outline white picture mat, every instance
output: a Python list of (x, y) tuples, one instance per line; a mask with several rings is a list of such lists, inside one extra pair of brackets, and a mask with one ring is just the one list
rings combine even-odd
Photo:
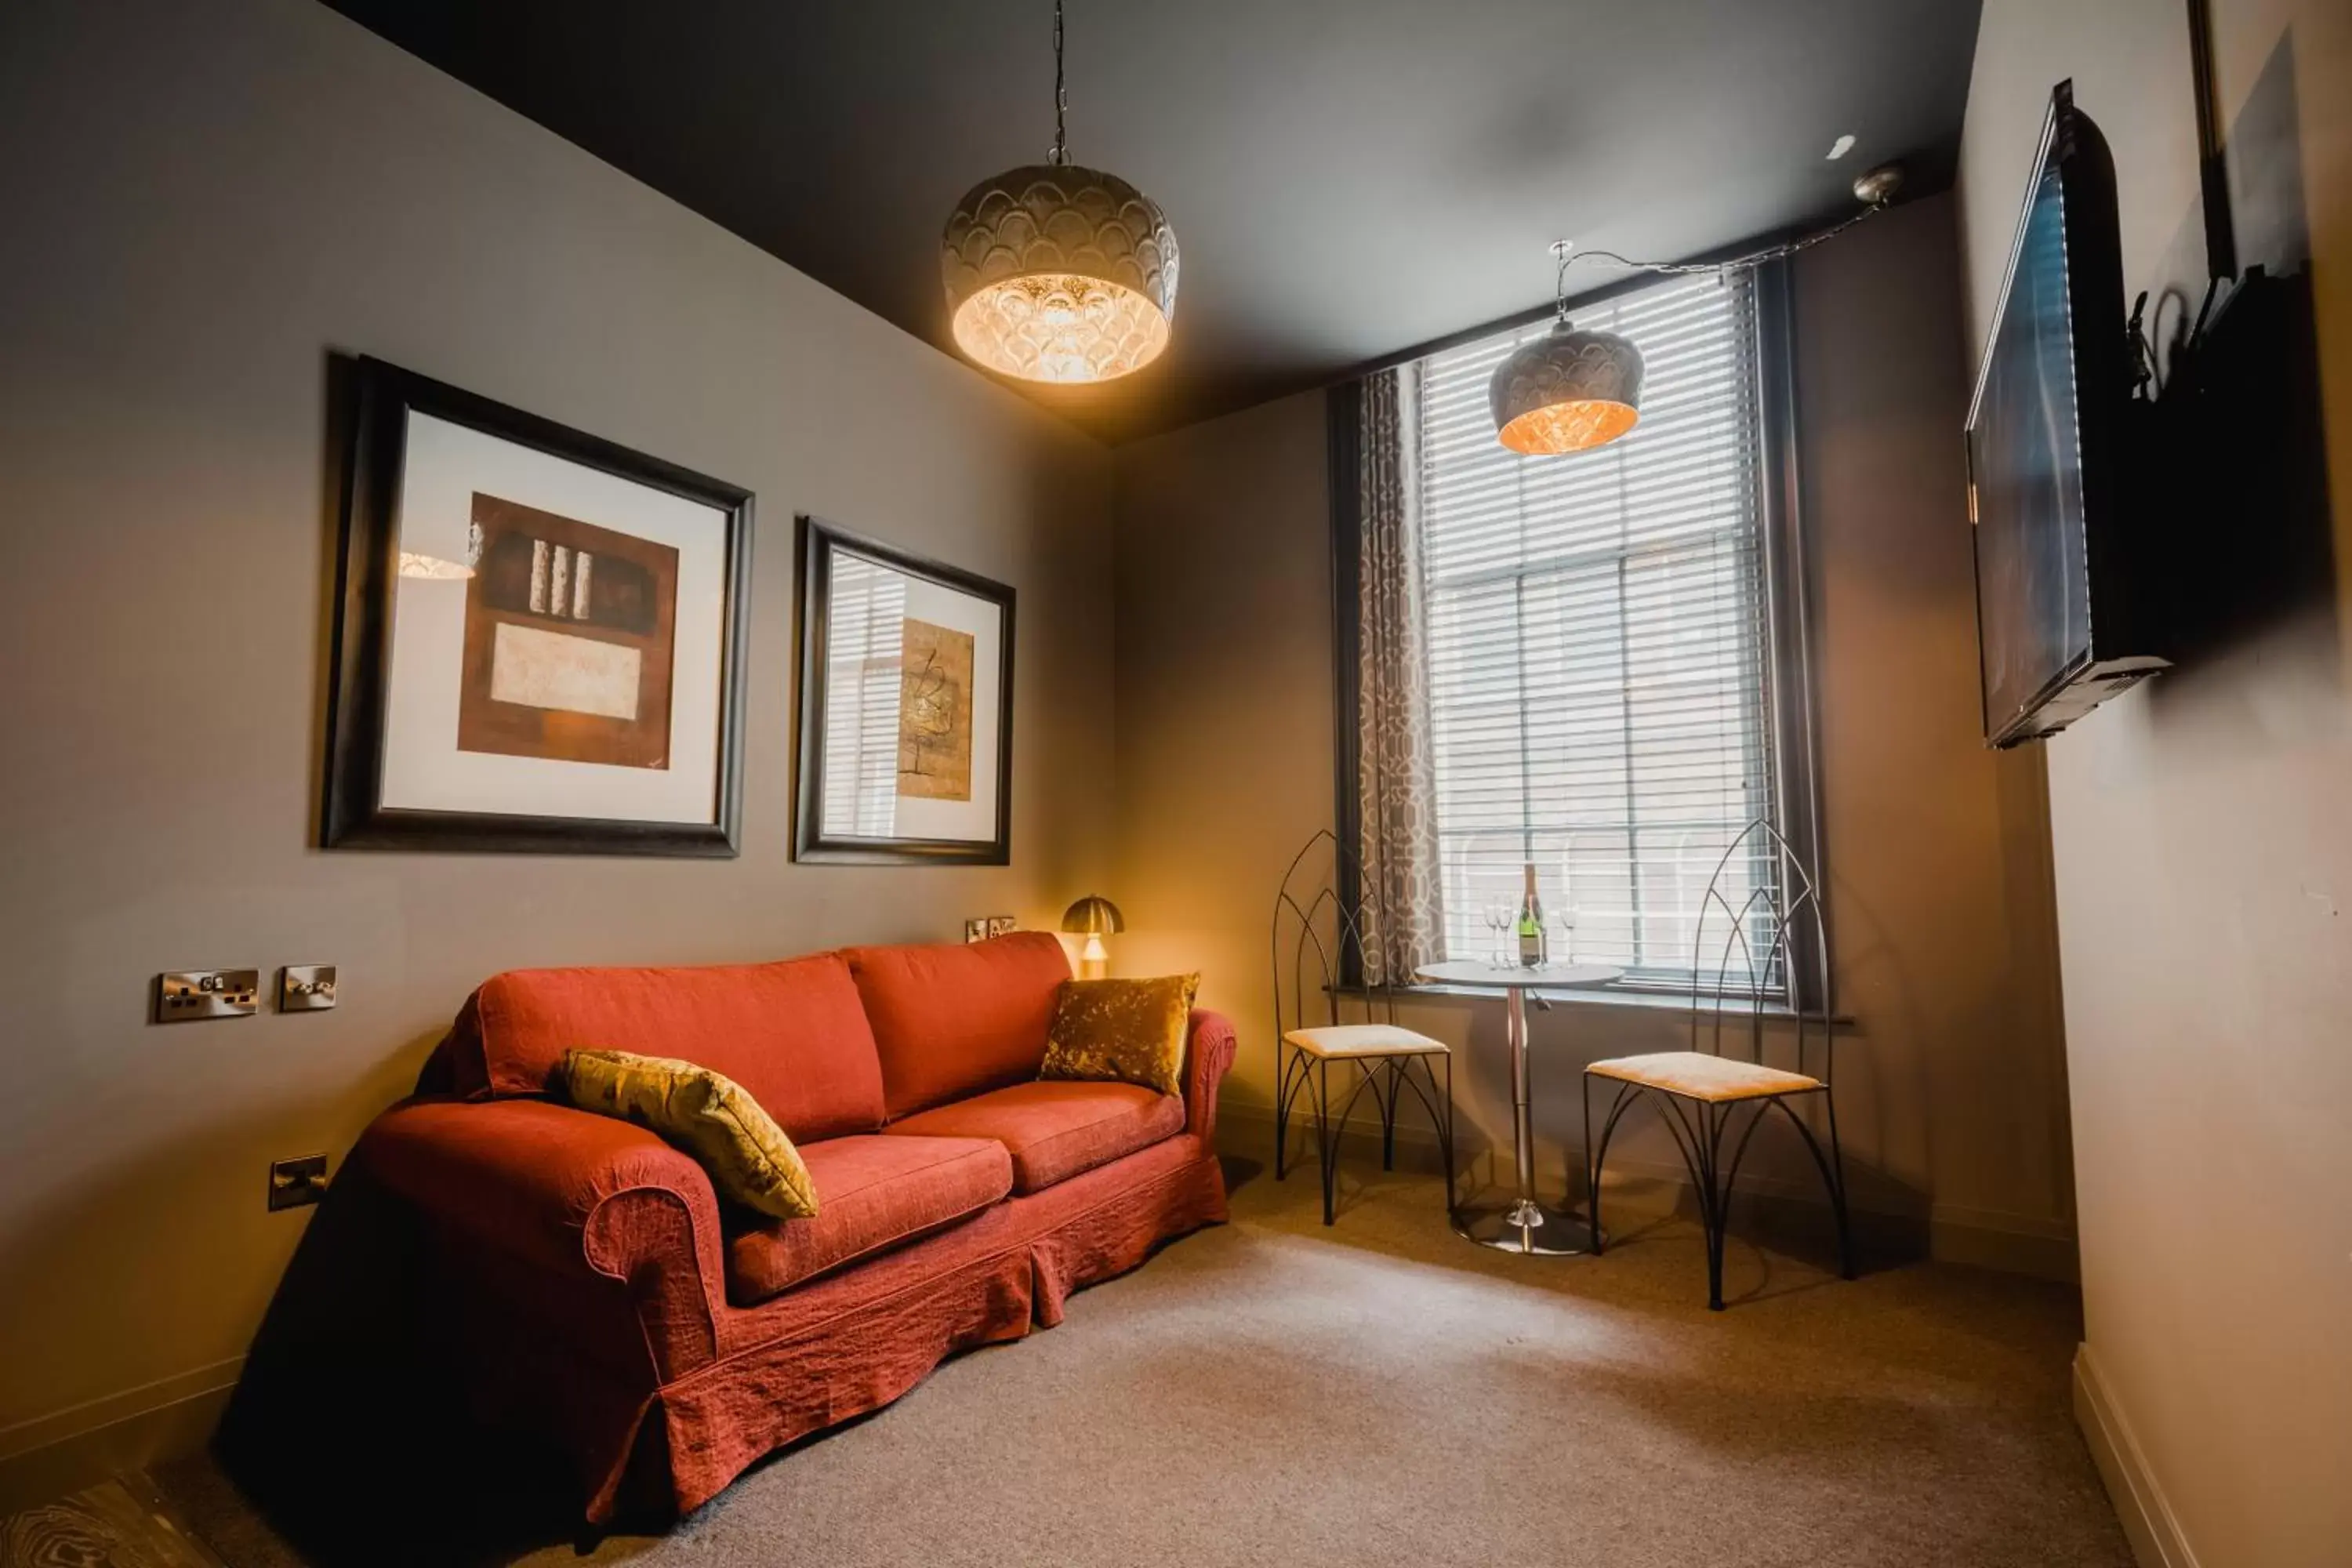
[[(859, 596), (888, 604), (901, 624), (888, 632), (891, 648), (902, 647), (903, 620), (913, 619), (972, 636), (971, 799), (961, 801), (900, 795), (896, 793), (898, 675), (890, 675), (887, 693), (875, 693), (889, 704), (879, 715), (837, 701), (857, 673), (835, 669), (844, 648), (828, 647), (824, 679), (829, 698), (824, 741), (826, 789), (824, 832), (849, 836), (990, 843), (997, 837), (1004, 616), (999, 604), (910, 573), (844, 544), (833, 547), (835, 583), (885, 574), (904, 590), (884, 594), (866, 580)], [(884, 771), (871, 782), (879, 788), (858, 787), (877, 765)], [(859, 755), (868, 746), (881, 748), (872, 758)]]
[(720, 683), (724, 658), (728, 512), (413, 410), (407, 412), (397, 531), (398, 551), (456, 563), (467, 559), (473, 496), (478, 491), (678, 550), (668, 767), (653, 769), (466, 752), (457, 747), (467, 580), (394, 576), (381, 804), (391, 808), (688, 824), (715, 824), (719, 812)]

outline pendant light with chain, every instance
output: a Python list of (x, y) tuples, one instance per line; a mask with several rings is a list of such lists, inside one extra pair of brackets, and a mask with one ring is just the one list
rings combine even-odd
[(1675, 263), (1636, 261), (1606, 250), (1578, 250), (1570, 240), (1556, 241), (1549, 248), (1556, 261), (1556, 316), (1549, 333), (1517, 349), (1497, 368), (1489, 384), (1489, 403), (1500, 445), (1524, 455), (1562, 454), (1594, 449), (1622, 437), (1637, 425), (1645, 366), (1640, 351), (1629, 339), (1614, 332), (1578, 329), (1569, 315), (1567, 279), (1570, 264), (1584, 258), (1607, 261), (1630, 270), (1678, 275), (1727, 273), (1795, 255), (1884, 210), (1901, 183), (1900, 166), (1889, 164), (1870, 171), (1853, 184), (1855, 198), (1866, 204), (1863, 211), (1819, 233), (1718, 262)]
[(1612, 332), (1579, 330), (1570, 317), (1566, 289), (1567, 269), (1575, 254), (1571, 242), (1561, 240), (1551, 247), (1556, 261), (1556, 311), (1553, 328), (1545, 337), (1519, 348), (1496, 369), (1488, 391), (1500, 444), (1527, 456), (1585, 450), (1615, 440), (1636, 425), (1645, 363), (1632, 341)]
[(1066, 150), (1063, 5), (1055, 0), (1053, 34), (1055, 78), (1055, 134), (1048, 163), (1008, 170), (972, 187), (957, 205), (944, 232), (941, 262), (954, 341), (961, 353), (984, 368), (1020, 379), (1054, 383), (1097, 383), (1127, 375), (1157, 359), (1169, 342), (1178, 274), (1178, 244), (1164, 212), (1137, 188), (1113, 174), (1071, 163)]

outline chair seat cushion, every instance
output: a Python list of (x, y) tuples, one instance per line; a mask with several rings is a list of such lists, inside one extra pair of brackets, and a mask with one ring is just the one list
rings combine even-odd
[(1294, 1029), (1282, 1036), (1286, 1042), (1316, 1056), (1328, 1058), (1368, 1058), (1450, 1053), (1446, 1044), (1408, 1029), (1391, 1025), (1368, 1024), (1334, 1026)]
[(759, 1301), (853, 1260), (909, 1243), (985, 1209), (1008, 1194), (1012, 1186), (1012, 1163), (1003, 1144), (984, 1139), (861, 1134), (804, 1145), (800, 1151), (818, 1199), (818, 1214), (806, 1219), (762, 1219), (730, 1237), (727, 1270), (730, 1299), (740, 1305)]
[(1650, 1054), (1593, 1062), (1587, 1069), (1590, 1073), (1651, 1088), (1695, 1100), (1716, 1102), (1821, 1090), (1824, 1086), (1819, 1079), (1746, 1061), (1692, 1051)]
[(1186, 1110), (1181, 1098), (1132, 1084), (1104, 1081), (1042, 1080), (1013, 1086), (945, 1105), (891, 1123), (885, 1134), (961, 1140), (988, 1138), (1010, 1154), (1013, 1191), (1031, 1194), (1167, 1139), (1183, 1129)]

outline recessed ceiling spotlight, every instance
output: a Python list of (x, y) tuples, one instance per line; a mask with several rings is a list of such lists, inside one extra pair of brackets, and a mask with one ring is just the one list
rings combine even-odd
[(1827, 161), (1836, 161), (1843, 157), (1854, 146), (1856, 139), (1852, 133), (1838, 135), (1827, 155)]

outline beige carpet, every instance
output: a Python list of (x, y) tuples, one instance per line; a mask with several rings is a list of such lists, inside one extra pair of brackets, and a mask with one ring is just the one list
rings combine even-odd
[[(2072, 1292), (2005, 1276), (1927, 1264), (1848, 1282), (1735, 1241), (1727, 1270), (1730, 1311), (1706, 1313), (1698, 1231), (1685, 1221), (1653, 1222), (1602, 1258), (1524, 1259), (1488, 1253), (1450, 1236), (1432, 1179), (1373, 1176), (1330, 1231), (1319, 1226), (1312, 1171), (1280, 1186), (1259, 1175), (1236, 1191), (1234, 1224), (1175, 1243), (1139, 1272), (1077, 1296), (1062, 1328), (951, 1362), (891, 1409), (767, 1463), (666, 1536), (610, 1537), (584, 1557), (546, 1521), (445, 1561), (831, 1568), (1129, 1564), (1678, 1568), (2086, 1564), (2129, 1568), (2128, 1552), (2068, 1411), (2067, 1366), (2080, 1331)], [(163, 1471), (163, 1489), (233, 1568), (328, 1568), (373, 1560), (371, 1520), (299, 1557), (204, 1462)]]

